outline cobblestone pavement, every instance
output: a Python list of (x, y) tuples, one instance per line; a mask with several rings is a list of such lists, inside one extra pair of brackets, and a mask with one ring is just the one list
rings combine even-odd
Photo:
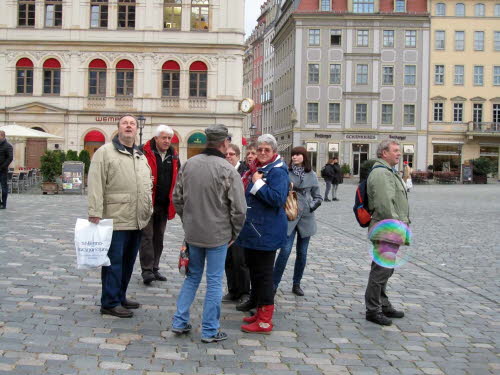
[(183, 279), (175, 268), (183, 230), (178, 219), (168, 223), (165, 250), (161, 265), (169, 280), (149, 287), (143, 286), (137, 266), (130, 285), (129, 296), (144, 304), (131, 320), (99, 315), (100, 277), (99, 270), (84, 271), (76, 270), (73, 231), (76, 218), (86, 216), (86, 199), (81, 196), (10, 195), (9, 209), (0, 213), (0, 374), (104, 374), (145, 375), (176, 374), (389, 374), (500, 374), (499, 258), (500, 248), (500, 185), (466, 186), (416, 186), (411, 196), (414, 243), (411, 262), (400, 268), (391, 279), (388, 290), (393, 303), (406, 311), (406, 317), (385, 328), (367, 322), (364, 318), (364, 292), (370, 265), (367, 249), (366, 232), (357, 226), (351, 211), (355, 185), (342, 185), (339, 189), (340, 202), (325, 203), (318, 210), (319, 231), (310, 244), (307, 269), (303, 281), (306, 297), (296, 297), (290, 292), (294, 255), (290, 259), (286, 273), (277, 295), (277, 311), (274, 318), (275, 330), (270, 336), (244, 334), (239, 329), (242, 316), (232, 305), (222, 305), (222, 329), (230, 335), (227, 341), (216, 344), (201, 344), (200, 339), (200, 315), (205, 287), (200, 289), (192, 308), (193, 333), (183, 337), (175, 337), (169, 330), (177, 293)]

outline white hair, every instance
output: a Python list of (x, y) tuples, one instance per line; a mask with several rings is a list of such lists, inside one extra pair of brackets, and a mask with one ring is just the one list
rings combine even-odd
[(259, 136), (257, 140), (257, 144), (260, 145), (261, 143), (265, 143), (271, 146), (274, 152), (278, 151), (277, 150), (277, 142), (274, 136), (270, 134), (264, 134), (260, 136)]
[(163, 133), (166, 133), (171, 136), (175, 135), (174, 134), (174, 132), (171, 127), (161, 124), (156, 129), (155, 136), (160, 136), (162, 132)]

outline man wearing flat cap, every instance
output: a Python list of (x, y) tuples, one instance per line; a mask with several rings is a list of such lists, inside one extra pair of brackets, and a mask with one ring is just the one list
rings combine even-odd
[(206, 343), (227, 340), (227, 335), (219, 330), (223, 280), (227, 247), (235, 241), (245, 221), (246, 203), (243, 186), (240, 176), (234, 167), (225, 160), (225, 153), (231, 140), (228, 130), (224, 125), (213, 125), (204, 130), (207, 137), (207, 147), (202, 153), (191, 158), (182, 166), (174, 192), (173, 201), (177, 213), (182, 219), (186, 242), (189, 249), (189, 271), (177, 299), (177, 309), (172, 322), (172, 331), (177, 334), (188, 333), (192, 328), (189, 311), (202, 278), (206, 260), (206, 275), (207, 285), (202, 318), (201, 341)]

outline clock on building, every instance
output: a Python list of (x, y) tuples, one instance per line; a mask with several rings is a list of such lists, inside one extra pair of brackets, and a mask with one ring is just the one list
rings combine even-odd
[(255, 104), (253, 100), (249, 98), (244, 98), (240, 103), (240, 110), (244, 113), (250, 113), (253, 111)]

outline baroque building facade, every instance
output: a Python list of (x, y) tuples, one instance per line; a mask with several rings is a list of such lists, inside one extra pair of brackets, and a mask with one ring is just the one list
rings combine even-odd
[[(86, 148), (92, 153), (102, 144), (111, 140), (116, 133), (116, 124), (119, 116), (125, 113), (145, 116), (143, 141), (152, 136), (153, 128), (160, 123), (170, 125), (175, 131), (174, 143), (183, 160), (199, 152), (205, 143), (203, 129), (212, 123), (222, 123), (228, 126), (237, 144), (241, 142), (243, 119), (238, 106), (242, 93), (244, 42), (244, 0), (64, 0), (8, 0), (0, 16), (0, 79), (4, 83), (0, 88), (0, 126), (13, 123), (41, 130), (63, 137), (62, 141), (49, 141), (48, 148), (70, 149), (78, 151)], [(27, 154), (33, 154), (28, 141), (25, 147), (16, 147), (16, 158), (22, 166)]]

